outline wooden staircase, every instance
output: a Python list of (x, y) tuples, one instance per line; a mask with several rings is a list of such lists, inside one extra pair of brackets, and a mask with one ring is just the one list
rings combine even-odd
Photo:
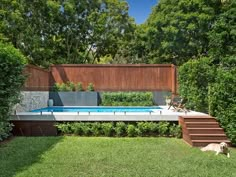
[(225, 134), (224, 129), (220, 128), (219, 124), (214, 117), (208, 116), (179, 116), (179, 123), (182, 127), (182, 130), (183, 138), (186, 142), (192, 146), (200, 147), (201, 146), (205, 146), (209, 144), (210, 143), (218, 143), (225, 142), (229, 144), (230, 146), (230, 142)]

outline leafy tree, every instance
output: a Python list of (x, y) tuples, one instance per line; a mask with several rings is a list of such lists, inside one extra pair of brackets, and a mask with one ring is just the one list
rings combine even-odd
[(210, 49), (210, 53), (214, 58), (216, 63), (222, 62), (221, 61), (221, 59), (228, 56), (236, 55), (236, 2), (234, 1), (225, 1), (222, 5), (221, 12), (217, 17), (215, 21), (212, 26), (212, 30), (209, 33), (209, 38), (210, 44), (209, 42)]
[(191, 58), (196, 57), (203, 55), (207, 55), (208, 49), (208, 33), (214, 20), (216, 14), (218, 13), (220, 5), (220, 1), (216, 0), (205, 1), (203, 0), (196, 0), (192, 1), (186, 0), (161, 0), (154, 8), (146, 23), (148, 27), (147, 36), (148, 56), (151, 63), (171, 63), (175, 64), (180, 65), (187, 61)]
[(34, 1), (25, 0), (19, 1), (0, 0), (0, 34), (1, 38), (13, 43), (15, 47), (21, 50), (24, 54), (30, 58), (30, 63), (46, 66), (52, 63), (54, 64), (61, 63), (94, 63), (102, 57), (108, 55), (115, 56), (122, 40), (124, 40), (131, 29), (130, 27), (132, 22), (128, 15), (128, 7), (126, 1), (114, 0), (86, 0), (80, 1), (74, 0), (54, 1), (50, 0)]
[(20, 94), (21, 87), (23, 86), (25, 78), (23, 75), (23, 70), (26, 63), (26, 58), (22, 55), (20, 51), (14, 48), (13, 46), (1, 43), (0, 44), (0, 73), (1, 77), (0, 90), (0, 141), (9, 136), (9, 134), (11, 130), (11, 125), (8, 121), (10, 116), (10, 114), (14, 105), (19, 102)]

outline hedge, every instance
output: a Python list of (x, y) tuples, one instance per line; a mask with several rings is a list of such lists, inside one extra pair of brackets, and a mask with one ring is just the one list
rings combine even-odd
[(176, 137), (180, 138), (182, 134), (180, 126), (173, 123), (163, 121), (158, 123), (154, 122), (138, 122), (132, 123), (116, 122), (92, 122), (94, 123), (88, 122), (72, 122), (58, 123), (56, 126), (58, 130), (61, 134), (72, 134), (82, 136), (109, 136), (122, 137), (126, 136), (130, 137), (145, 136), (167, 136)]
[(12, 45), (0, 43), (0, 73), (1, 77), (0, 90), (0, 141), (1, 141), (9, 136), (11, 129), (11, 125), (8, 121), (14, 105), (20, 102), (20, 92), (21, 88), (23, 85), (25, 80), (25, 76), (23, 76), (23, 70), (25, 66), (26, 62), (26, 58), (21, 54), (19, 50), (15, 49)]

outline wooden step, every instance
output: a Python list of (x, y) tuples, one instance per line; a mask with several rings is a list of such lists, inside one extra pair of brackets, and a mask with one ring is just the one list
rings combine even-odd
[(202, 147), (206, 146), (211, 143), (218, 143), (225, 142), (230, 146), (231, 146), (231, 142), (228, 140), (222, 140), (224, 141), (220, 140), (192, 140), (191, 145), (192, 143), (192, 146), (198, 147)]
[(218, 122), (186, 122), (185, 125), (186, 123), (186, 127), (191, 128), (220, 128)]
[(184, 118), (184, 122), (186, 123), (193, 122), (217, 122), (215, 118), (207, 117), (203, 118), (205, 117), (200, 118), (202, 117), (198, 118)]
[(225, 131), (221, 128), (186, 128), (189, 134), (223, 134), (224, 132)]
[(228, 140), (227, 136), (224, 134), (189, 134), (189, 135), (192, 141), (193, 140), (222, 140), (220, 141)]

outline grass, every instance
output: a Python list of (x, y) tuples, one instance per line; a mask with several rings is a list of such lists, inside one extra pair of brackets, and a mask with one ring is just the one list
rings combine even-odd
[(186, 144), (181, 139), (169, 138), (91, 138), (70, 136), (72, 137), (64, 136), (66, 137), (19, 137), (15, 138), (9, 142), (0, 145), (0, 176), (3, 177), (86, 177), (90, 176), (93, 177), (136, 177), (189, 177), (215, 177), (236, 177), (236, 149), (231, 149), (231, 158), (228, 159), (225, 155), (221, 155), (215, 156), (214, 152), (202, 152), (197, 148), (192, 148)]

